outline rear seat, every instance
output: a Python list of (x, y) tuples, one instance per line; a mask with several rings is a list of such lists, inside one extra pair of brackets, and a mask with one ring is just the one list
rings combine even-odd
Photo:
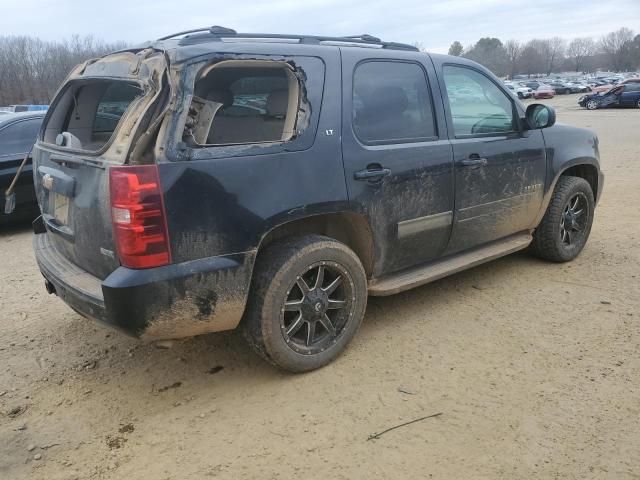
[(288, 93), (285, 89), (272, 92), (267, 99), (266, 106), (266, 115), (244, 116), (235, 116), (225, 115), (225, 108), (233, 105), (233, 97), (223, 91), (211, 92), (206, 98), (223, 104), (214, 117), (209, 135), (207, 139), (207, 144), (253, 143), (282, 140), (284, 125), (288, 104)]

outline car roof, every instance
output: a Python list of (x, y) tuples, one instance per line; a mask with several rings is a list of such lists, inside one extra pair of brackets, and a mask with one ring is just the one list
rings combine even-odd
[(36, 118), (39, 119), (43, 119), (46, 113), (45, 111), (27, 111), (29, 112), (9, 113), (0, 115), (0, 127), (4, 127), (8, 124), (18, 120), (28, 119), (32, 119)]
[(265, 55), (311, 55), (321, 57), (330, 51), (342, 48), (359, 48), (376, 51), (381, 57), (405, 56), (414, 54), (427, 55), (414, 46), (402, 43), (385, 41), (368, 34), (339, 37), (308, 35), (256, 33), (238, 33), (231, 29), (216, 26), (180, 32), (135, 47), (122, 50), (135, 52), (145, 48), (153, 48), (167, 52), (173, 63), (180, 63), (202, 55), (218, 53)]

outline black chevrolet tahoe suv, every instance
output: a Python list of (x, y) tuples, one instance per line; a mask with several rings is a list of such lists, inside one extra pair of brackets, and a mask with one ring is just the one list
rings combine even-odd
[(526, 248), (544, 259), (563, 263), (577, 256), (586, 243), (602, 187), (597, 136), (587, 130), (556, 124), (554, 109), (536, 103), (525, 108), (488, 69), (463, 58), (423, 53), (408, 45), (382, 41), (372, 36), (330, 37), (238, 33), (228, 28), (213, 27), (185, 32), (85, 62), (72, 71), (53, 100), (33, 150), (33, 172), (41, 215), (34, 223), (34, 251), (47, 288), (83, 316), (109, 324), (146, 340), (170, 339), (240, 328), (255, 350), (272, 363), (290, 371), (307, 371), (329, 363), (347, 346), (363, 319), (368, 295), (387, 296)]

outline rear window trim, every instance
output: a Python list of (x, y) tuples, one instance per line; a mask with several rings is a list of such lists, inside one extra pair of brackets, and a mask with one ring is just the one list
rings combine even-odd
[[(120, 132), (122, 125), (122, 120), (129, 115), (131, 109), (146, 97), (145, 90), (143, 82), (124, 77), (102, 76), (92, 76), (74, 79), (66, 82), (62, 89), (57, 92), (55, 100), (50, 106), (43, 120), (41, 129), (36, 142), (37, 145), (41, 144), (55, 151), (76, 154), (84, 156), (98, 157), (107, 152)], [(44, 142), (44, 133), (51, 115), (64, 95), (71, 86), (77, 83), (91, 80), (108, 81), (118, 81), (131, 84), (137, 86), (144, 94), (134, 99), (126, 109), (108, 141), (99, 150), (86, 150), (60, 146), (54, 143)]]

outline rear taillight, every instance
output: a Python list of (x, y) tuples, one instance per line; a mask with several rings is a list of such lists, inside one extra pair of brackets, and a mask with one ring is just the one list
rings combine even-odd
[(147, 268), (165, 265), (171, 263), (171, 258), (162, 193), (156, 164), (155, 165), (133, 166), (110, 167), (109, 172), (111, 209), (114, 237), (119, 258), (122, 265), (131, 268)]

